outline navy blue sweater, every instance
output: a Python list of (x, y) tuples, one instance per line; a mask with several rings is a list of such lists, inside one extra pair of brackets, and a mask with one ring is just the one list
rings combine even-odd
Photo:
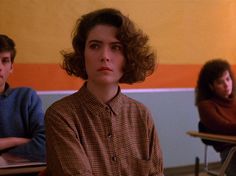
[(8, 152), (29, 157), (30, 159), (41, 160), (45, 160), (45, 138), (44, 117), (44, 113), (42, 109), (42, 104), (40, 99), (36, 92), (30, 88), (23, 87), (11, 89), (7, 84), (7, 88), (4, 93), (0, 95), (0, 138), (9, 137), (18, 137), (31, 138), (32, 140), (28, 143), (18, 146), (9, 150)]

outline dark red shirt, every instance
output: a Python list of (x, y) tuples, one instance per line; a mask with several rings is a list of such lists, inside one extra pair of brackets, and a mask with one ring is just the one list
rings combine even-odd
[[(200, 118), (201, 121), (204, 125), (209, 131), (209, 132), (218, 134), (235, 135), (236, 137), (236, 102), (235, 98), (222, 99), (218, 98), (214, 98), (212, 99), (206, 100), (199, 102), (198, 107)], [(213, 146), (214, 147), (216, 151), (221, 152), (225, 149), (232, 146), (231, 144), (223, 143), (216, 142)]]

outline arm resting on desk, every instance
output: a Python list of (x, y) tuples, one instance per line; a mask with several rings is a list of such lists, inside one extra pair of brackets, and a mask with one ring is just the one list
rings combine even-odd
[(26, 138), (14, 137), (7, 137), (5, 138), (0, 138), (0, 150), (8, 149), (9, 148), (16, 147), (16, 146), (28, 143), (31, 139)]

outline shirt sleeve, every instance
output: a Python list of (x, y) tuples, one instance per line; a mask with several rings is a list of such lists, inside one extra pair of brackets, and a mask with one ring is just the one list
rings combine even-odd
[(25, 156), (32, 160), (43, 161), (45, 160), (45, 138), (44, 117), (44, 113), (42, 109), (42, 104), (41, 100), (35, 91), (31, 89), (27, 89), (27, 93), (24, 95), (24, 99), (22, 101), (22, 105), (21, 109), (22, 113), (22, 120), (26, 127), (25, 132), (26, 138), (31, 138), (31, 141), (25, 144), (15, 147), (8, 152), (12, 153)]
[(82, 145), (76, 129), (75, 124), (71, 120), (72, 117), (66, 113), (72, 111), (67, 109), (66, 111), (60, 112), (59, 108), (49, 108), (46, 113), (45, 119), (46, 129), (47, 160), (48, 162), (47, 169), (50, 175), (54, 176), (63, 175), (71, 175), (92, 176), (92, 170), (88, 159)]
[(150, 148), (150, 153), (151, 165), (150, 176), (164, 176), (163, 171), (163, 158), (161, 149), (158, 137), (157, 129), (156, 131), (155, 125), (152, 118), (150, 114), (149, 113), (149, 118), (148, 122), (149, 130)]
[(211, 130), (216, 132), (216, 133), (220, 131), (225, 134), (236, 134), (236, 124), (231, 122), (222, 116), (226, 115), (227, 114), (223, 114), (217, 110), (217, 109), (214, 105), (214, 104), (208, 101), (203, 101), (198, 104), (198, 109), (201, 121), (202, 121), (205, 126)]

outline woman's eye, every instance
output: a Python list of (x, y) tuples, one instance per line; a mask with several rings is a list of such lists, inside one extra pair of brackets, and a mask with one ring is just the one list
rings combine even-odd
[(231, 81), (231, 77), (230, 76), (226, 78), (226, 81)]
[(113, 50), (118, 51), (122, 51), (123, 49), (124, 48), (120, 45), (113, 45), (112, 48)]
[(3, 61), (1, 62), (6, 64), (11, 62), (12, 61), (8, 58), (6, 58), (2, 60)]
[(99, 48), (99, 45), (95, 43), (92, 44), (91, 43), (89, 47), (92, 49), (96, 49)]

